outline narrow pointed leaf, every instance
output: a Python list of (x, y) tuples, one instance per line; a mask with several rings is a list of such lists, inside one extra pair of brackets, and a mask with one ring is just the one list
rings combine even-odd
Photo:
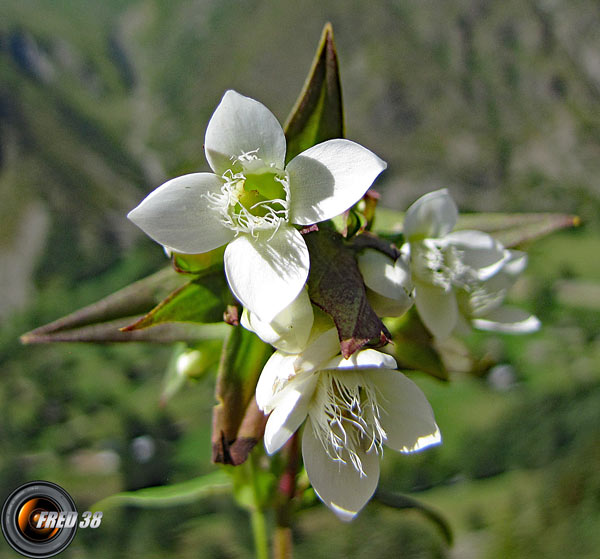
[(437, 511), (425, 504), (411, 497), (378, 489), (374, 495), (374, 499), (387, 506), (397, 509), (415, 509), (422, 513), (438, 527), (447, 543), (451, 545), (453, 541), (453, 533), (447, 520)]
[(38, 334), (34, 332), (21, 336), (22, 343), (29, 344), (64, 342), (84, 342), (101, 343), (140, 342), (163, 343), (168, 344), (180, 341), (192, 344), (205, 339), (216, 339), (224, 335), (222, 325), (210, 325), (187, 323), (166, 323), (160, 324), (150, 329), (137, 330), (124, 332), (120, 329), (131, 323), (132, 317), (112, 321), (84, 326), (70, 330), (61, 330), (54, 332)]
[[(577, 226), (581, 223), (579, 218), (573, 215), (550, 213), (519, 213), (515, 214), (501, 213), (476, 213), (474, 214), (464, 214), (459, 217), (456, 229), (472, 229), (487, 232), (500, 241), (505, 246), (509, 248), (541, 238), (561, 229)], [(378, 233), (387, 235), (401, 233), (404, 213), (384, 208), (378, 208), (373, 230)]]
[[(231, 449), (238, 437), (238, 433), (247, 438), (252, 438), (250, 425), (252, 421), (248, 418), (245, 431), (240, 434), (240, 429), (253, 399), (257, 381), (265, 363), (272, 353), (272, 348), (251, 332), (241, 327), (232, 327), (223, 348), (217, 381), (215, 397), (219, 403), (213, 408), (213, 462), (238, 465), (245, 461), (247, 455), (238, 448), (231, 456)], [(258, 440), (262, 434), (259, 426), (256, 431)]]
[(177, 484), (145, 488), (135, 491), (118, 493), (100, 501), (91, 507), (93, 511), (104, 511), (115, 506), (133, 506), (143, 508), (160, 508), (183, 505), (196, 502), (207, 497), (231, 493), (232, 487), (231, 477), (224, 470), (218, 470), (208, 474)]
[(554, 232), (559, 230), (580, 225), (580, 219), (576, 216), (557, 214), (529, 214), (531, 218), (530, 223), (523, 223), (504, 229), (490, 232), (497, 239), (505, 246), (509, 248), (513, 247), (542, 238)]
[(223, 271), (220, 269), (187, 283), (176, 290), (140, 319), (124, 328), (123, 331), (129, 331), (147, 328), (166, 322), (183, 322), (206, 323), (221, 322), (230, 297)]
[(287, 141), (287, 151), (286, 158), (288, 162), (299, 153), (321, 142), (331, 139), (344, 137), (344, 124), (341, 87), (337, 55), (334, 43), (332, 26), (328, 23), (324, 27), (320, 43), (310, 71), (301, 93), (284, 127)]
[[(126, 317), (131, 317), (148, 311), (163, 299), (172, 291), (180, 287), (189, 280), (177, 274), (170, 268), (166, 268), (158, 272), (131, 284), (116, 292), (96, 302), (57, 320), (36, 329), (22, 336), (23, 343), (37, 343), (55, 341), (49, 335), (69, 330), (70, 341), (115, 341), (111, 339), (98, 339), (102, 331), (102, 327), (94, 330), (87, 329), (88, 333), (93, 331), (94, 340), (78, 339), (75, 329), (117, 320)], [(112, 336), (111, 329), (115, 325), (111, 325), (106, 331)], [(119, 341), (127, 341), (121, 336)], [(119, 325), (124, 326), (128, 322), (124, 322)], [(56, 341), (65, 341), (57, 337)]]
[(383, 342), (389, 341), (389, 332), (368, 302), (365, 287), (352, 250), (345, 245), (342, 236), (325, 228), (315, 232), (308, 233), (304, 237), (310, 252), (311, 266), (308, 281), (309, 296), (314, 303), (332, 317), (337, 328), (343, 356), (348, 357), (371, 340)]

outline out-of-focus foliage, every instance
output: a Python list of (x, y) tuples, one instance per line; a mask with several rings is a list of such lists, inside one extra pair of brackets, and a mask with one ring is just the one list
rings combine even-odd
[[(600, 77), (598, 63), (600, 10), (594, 2), (457, 2), (441, 3), (343, 1), (290, 3), (274, 0), (153, 2), (8, 0), (0, 5), (0, 456), (0, 498), (23, 482), (40, 478), (59, 482), (71, 492), (81, 510), (117, 491), (182, 482), (212, 471), (210, 429), (215, 365), (201, 380), (188, 384), (160, 408), (161, 384), (171, 350), (147, 345), (22, 347), (17, 336), (91, 302), (165, 265), (163, 252), (126, 221), (125, 215), (145, 194), (169, 177), (202, 169), (205, 124), (225, 89), (232, 88), (263, 101), (283, 120), (302, 84), (324, 21), (334, 24), (343, 80), (348, 137), (367, 145), (390, 164), (376, 187), (383, 192), (382, 204), (401, 210), (431, 188), (449, 187), (463, 210), (549, 212), (581, 214), (585, 227), (529, 245), (530, 266), (513, 297), (540, 317), (545, 328), (527, 339), (473, 334), (466, 344), (501, 364), (479, 380), (457, 376), (448, 384), (413, 374), (432, 402), (446, 442), (441, 448), (410, 457), (386, 455), (382, 476), (385, 490), (398, 491), (424, 490), (417, 497), (444, 513), (456, 535), (454, 557), (597, 557), (599, 443), (594, 438), (600, 406), (600, 281), (598, 226), (599, 195)], [(245, 517), (227, 498), (215, 496), (180, 508), (155, 511), (113, 508), (97, 532), (80, 532), (64, 557), (250, 557), (252, 544)], [(351, 526), (342, 525), (321, 506), (300, 514), (294, 537), (297, 556), (364, 557), (448, 557), (440, 534), (417, 515), (400, 515), (373, 502)], [(0, 558), (14, 556), (1, 541)]]

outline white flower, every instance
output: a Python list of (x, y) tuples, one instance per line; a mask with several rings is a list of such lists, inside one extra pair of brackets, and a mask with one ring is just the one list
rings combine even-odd
[(536, 317), (519, 308), (502, 306), (508, 291), (525, 268), (527, 263), (527, 255), (519, 251), (509, 250), (507, 259), (500, 270), (490, 278), (484, 281), (473, 281), (464, 288), (457, 291), (457, 298), (460, 318), (470, 323), (476, 328), (483, 330), (515, 334), (536, 332), (542, 324)]
[(351, 520), (371, 498), (379, 481), (379, 457), (385, 445), (403, 453), (410, 453), (440, 442), (441, 437), (430, 406), (421, 390), (411, 381), (395, 369), (397, 364), (391, 356), (371, 349), (363, 350), (346, 359), (339, 355), (339, 343), (336, 328), (314, 333), (307, 348), (301, 354), (288, 354), (277, 350), (265, 365), (257, 386), (256, 399), (261, 410), (269, 414), (264, 436), (265, 448), (269, 454), (277, 452), (306, 419), (302, 440), (303, 461), (311, 483), (319, 498), (343, 520)]
[(466, 230), (451, 232), (458, 220), (458, 209), (445, 188), (426, 194), (418, 200), (407, 210), (403, 228), (405, 237), (408, 242), (403, 248), (404, 253), (410, 257), (410, 268), (415, 291), (415, 306), (425, 326), (439, 339), (447, 338), (457, 325), (459, 318), (456, 290), (461, 289), (468, 291), (472, 286), (488, 280), (500, 271), (510, 257), (510, 252), (491, 236), (480, 231)]
[(292, 225), (307, 225), (329, 219), (343, 212), (360, 199), (386, 164), (369, 150), (349, 140), (335, 139), (318, 144), (295, 157), (285, 166), (286, 142), (283, 130), (273, 114), (261, 103), (230, 90), (226, 92), (208, 124), (205, 139), (205, 154), (213, 173), (194, 173), (170, 180), (151, 193), (127, 216), (156, 241), (171, 250), (183, 253), (203, 253), (228, 243), (224, 257), (226, 275), (232, 291), (242, 304), (265, 321), (269, 321), (296, 298), (305, 283), (309, 267), (308, 251), (302, 236)]

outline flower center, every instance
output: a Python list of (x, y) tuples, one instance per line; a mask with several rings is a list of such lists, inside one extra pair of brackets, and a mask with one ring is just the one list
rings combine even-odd
[(386, 434), (380, 423), (380, 411), (377, 399), (377, 388), (362, 375), (349, 371), (321, 371), (313, 402), (309, 412), (315, 436), (322, 443), (325, 450), (332, 460), (340, 461), (346, 463), (344, 456), (348, 457), (354, 467), (360, 474), (364, 475), (360, 454), (375, 448), (376, 452), (383, 453), (383, 443), (386, 438)]
[(426, 239), (416, 243), (411, 243), (411, 263), (414, 275), (421, 281), (449, 290), (452, 286), (463, 287), (470, 283), (472, 274), (470, 268), (464, 265), (462, 258), (463, 252), (451, 245), (445, 245), (435, 239)]
[(257, 149), (233, 159), (231, 168), (222, 175), (224, 182), (219, 193), (206, 193), (206, 197), (210, 208), (220, 213), (222, 225), (238, 233), (249, 233), (255, 238), (259, 231), (272, 230), (277, 231), (282, 222), (287, 222), (289, 217), (289, 180), (286, 171), (277, 169), (273, 166), (265, 164), (256, 154)]

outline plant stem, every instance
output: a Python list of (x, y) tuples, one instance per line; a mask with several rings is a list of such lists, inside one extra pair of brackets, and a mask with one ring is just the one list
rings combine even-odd
[(256, 471), (257, 466), (256, 461), (256, 453), (251, 453), (247, 462), (251, 478), (252, 489), (254, 497), (254, 505), (251, 510), (251, 522), (254, 541), (256, 559), (268, 559), (268, 538), (265, 512), (262, 504)]
[(298, 433), (295, 433), (284, 448), (284, 452), (287, 462), (286, 467), (279, 481), (279, 497), (275, 512), (276, 526), (273, 541), (273, 553), (274, 559), (292, 559), (293, 553), (292, 528), (291, 530), (293, 507), (292, 502), (296, 493), (296, 477), (299, 465), (298, 446)]
[(268, 541), (265, 516), (264, 511), (260, 508), (257, 507), (252, 509), (251, 514), (251, 522), (254, 540), (256, 559), (268, 559)]
[(292, 559), (293, 554), (292, 531), (290, 527), (278, 525), (275, 530), (273, 541), (273, 555), (274, 559)]

